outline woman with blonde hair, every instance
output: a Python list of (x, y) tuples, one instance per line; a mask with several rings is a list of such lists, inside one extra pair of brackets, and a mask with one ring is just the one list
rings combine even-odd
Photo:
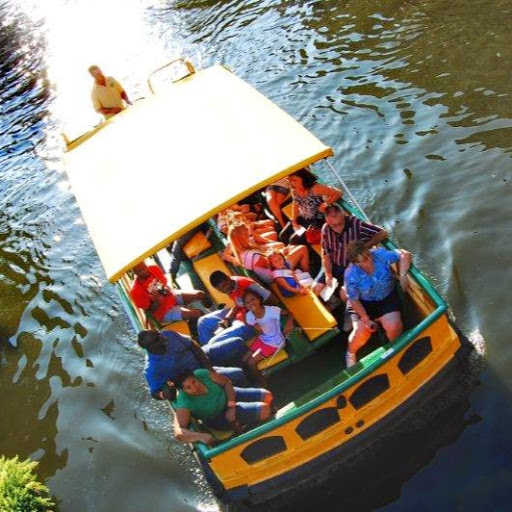
[(280, 248), (284, 247), (281, 242), (257, 243), (252, 239), (250, 228), (245, 224), (241, 222), (236, 222), (228, 227), (228, 236), (229, 244), (223, 254), (224, 259), (234, 264), (254, 272), (263, 282), (268, 283), (272, 281), (272, 275), (267, 257), (264, 252), (273, 248)]

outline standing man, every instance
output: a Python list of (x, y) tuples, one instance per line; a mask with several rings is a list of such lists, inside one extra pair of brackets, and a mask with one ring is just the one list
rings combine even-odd
[(95, 111), (104, 115), (105, 119), (108, 119), (126, 108), (125, 102), (128, 106), (132, 104), (127, 95), (123, 87), (112, 77), (106, 77), (97, 65), (91, 65), (88, 70), (90, 74), (94, 79), (94, 84), (91, 92), (91, 96), (93, 107)]
[[(380, 227), (364, 221), (354, 216), (346, 214), (339, 204), (334, 203), (325, 208), (325, 223), (322, 228), (321, 235), (322, 257), (322, 270), (315, 279), (314, 290), (318, 295), (325, 285), (331, 286), (333, 277), (337, 278), (340, 288), (343, 284), (344, 273), (349, 262), (347, 258), (347, 248), (350, 243), (356, 241), (363, 241), (368, 249), (387, 238), (387, 232)], [(343, 289), (340, 289), (340, 298), (346, 303), (346, 295)]]

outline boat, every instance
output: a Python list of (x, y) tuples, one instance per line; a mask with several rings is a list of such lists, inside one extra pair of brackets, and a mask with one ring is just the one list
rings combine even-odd
[[(307, 165), (315, 170), (327, 162), (334, 152), (301, 124), (227, 68), (217, 65), (197, 72), (187, 61), (184, 75), (67, 145), (66, 166), (71, 185), (108, 279), (115, 284), (135, 331), (156, 325), (131, 302), (129, 292), (133, 279), (131, 269), (138, 263), (152, 258), (165, 269), (165, 247), (194, 228), (207, 225), (183, 247), (187, 257), (181, 268), (181, 278), (200, 285), (217, 305), (227, 300), (208, 283), (211, 271), (221, 269), (228, 275), (248, 273), (223, 261), (219, 254), (226, 244), (213, 219), (218, 213)], [(218, 444), (209, 447), (199, 442), (189, 446), (216, 494), (225, 501), (253, 505), (267, 502), (331, 467), (342, 464), (346, 454), (367, 445), (423, 397), (447, 381), (449, 373), (460, 363), (467, 344), (450, 317), (447, 305), (424, 275), (413, 264), (408, 273), (410, 289), (405, 297), (407, 328), (392, 344), (377, 338), (355, 365), (346, 370), (343, 357), (346, 340), (335, 317), (314, 294), (285, 298), (274, 288), (282, 306), (291, 313), (297, 326), (284, 348), (260, 367), (269, 376), (279, 411), (271, 419), (241, 434), (218, 433)], [(340, 200), (343, 209), (363, 219), (365, 215), (355, 201)], [(159, 328), (190, 332), (186, 322), (176, 322)], [(388, 248), (396, 247), (390, 239), (383, 243)]]

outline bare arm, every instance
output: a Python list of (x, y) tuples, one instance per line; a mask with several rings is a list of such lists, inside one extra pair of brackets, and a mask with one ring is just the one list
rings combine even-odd
[(199, 360), (203, 367), (207, 369), (212, 370), (212, 365), (210, 361), (199, 345), (193, 340), (191, 340), (191, 349), (194, 354), (198, 360)]
[(236, 419), (236, 396), (235, 391), (230, 380), (226, 377), (221, 375), (214, 372), (210, 372), (210, 377), (212, 381), (223, 387), (226, 394), (227, 405), (226, 420), (231, 423), (234, 423)]
[(406, 292), (409, 288), (409, 282), (407, 277), (407, 273), (410, 267), (412, 259), (412, 256), (410, 252), (400, 248), (400, 259), (398, 263), (398, 269), (399, 281), (402, 288)]
[(149, 308), (146, 309), (146, 310), (149, 314), (153, 314), (158, 308), (160, 305), (161, 299), (154, 296), (153, 295), (153, 299)]
[(228, 243), (224, 250), (221, 254), (222, 259), (231, 263), (238, 266), (240, 265), (240, 263), (238, 259), (233, 253), (231, 246), (232, 245)]
[(364, 324), (371, 330), (376, 330), (376, 324), (369, 317), (363, 305), (359, 300), (355, 300), (349, 299), (352, 306), (354, 310), (359, 316)]
[(283, 334), (286, 335), (290, 333), (293, 329), (294, 325), (293, 323), (293, 319), (289, 312), (286, 310), (282, 309), (281, 312), (281, 316), (286, 317), (286, 322), (283, 328)]
[(230, 379), (213, 371), (210, 372), (210, 377), (212, 381), (224, 388), (226, 395), (227, 401), (230, 402), (230, 401), (234, 402), (236, 397), (235, 396), (235, 392)]
[(297, 221), (298, 211), (295, 200), (292, 201), (291, 216), (291, 223), (294, 228), (295, 229), (299, 227), (299, 225)]
[(388, 234), (386, 230), (382, 229), (379, 232), (374, 235), (371, 239), (366, 242), (366, 247), (370, 248), (376, 245), (387, 238)]
[(238, 310), (239, 310), (239, 307), (235, 305), (228, 312), (224, 318), (224, 319), (219, 322), (219, 326), (223, 328), (227, 328), (231, 326), (232, 322), (236, 315)]
[(174, 422), (174, 430), (176, 438), (180, 441), (185, 443), (202, 442), (206, 444), (212, 444), (216, 441), (210, 434), (193, 431), (187, 428), (190, 421), (190, 411), (187, 409), (178, 409), (175, 411)]
[(318, 183), (316, 183), (312, 188), (313, 194), (325, 197), (324, 201), (319, 207), (319, 211), (322, 212), (325, 210), (326, 206), (335, 202), (342, 197), (342, 191), (334, 187), (332, 187)]
[(329, 287), (332, 283), (332, 263), (330, 257), (324, 249), (322, 246), (321, 256), (322, 262), (322, 264), (326, 278), (326, 283)]

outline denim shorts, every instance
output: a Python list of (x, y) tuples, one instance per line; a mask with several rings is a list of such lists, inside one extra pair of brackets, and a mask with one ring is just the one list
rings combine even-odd
[(202, 349), (213, 364), (219, 366), (238, 366), (249, 349), (241, 337), (233, 337), (221, 341), (217, 341), (203, 345)]
[[(241, 425), (257, 425), (260, 421), (262, 407), (265, 405), (263, 401), (267, 392), (260, 388), (242, 388), (234, 387), (235, 392), (236, 410), (236, 419)], [(218, 430), (231, 430), (232, 426), (225, 418), (227, 408), (215, 417), (203, 422), (209, 427)]]
[(184, 302), (181, 291), (173, 290), (173, 294), (175, 297), (177, 302), (175, 306), (168, 310), (163, 317), (161, 322), (168, 323), (177, 321), (182, 320), (182, 313), (181, 308), (184, 304)]

